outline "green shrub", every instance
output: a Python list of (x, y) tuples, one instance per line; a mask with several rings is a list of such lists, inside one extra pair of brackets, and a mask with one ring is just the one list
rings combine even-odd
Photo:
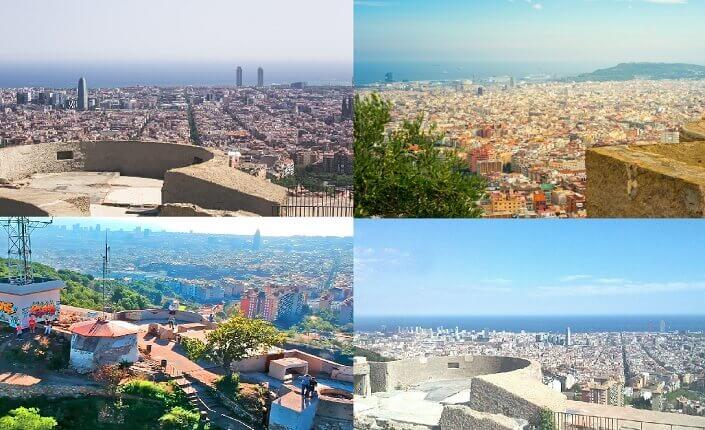
[(239, 374), (233, 372), (232, 376), (224, 375), (216, 379), (214, 383), (216, 387), (216, 389), (224, 394), (228, 397), (234, 399), (238, 396), (240, 379)]
[(37, 408), (30, 408), (20, 407), (9, 411), (9, 415), (0, 418), (0, 429), (7, 430), (52, 430), (58, 425), (57, 421), (52, 417), (42, 417)]
[(164, 430), (196, 430), (198, 427), (200, 419), (199, 413), (194, 411), (189, 411), (181, 407), (174, 407), (165, 414), (159, 419), (160, 428)]

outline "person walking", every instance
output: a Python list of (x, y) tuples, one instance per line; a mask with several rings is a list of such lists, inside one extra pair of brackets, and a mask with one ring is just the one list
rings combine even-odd
[(36, 320), (34, 316), (31, 316), (29, 320), (29, 323), (30, 333), (34, 334), (35, 333), (36, 325)]

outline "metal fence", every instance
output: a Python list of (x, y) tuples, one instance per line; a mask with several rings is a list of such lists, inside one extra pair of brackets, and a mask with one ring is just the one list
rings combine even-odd
[(705, 430), (704, 426), (698, 426), (662, 423), (624, 419), (619, 418), (603, 417), (557, 412), (553, 416), (554, 421), (552, 426), (554, 430), (697, 430)]
[(349, 189), (331, 188), (322, 191), (311, 191), (299, 189), (289, 189), (287, 201), (285, 205), (274, 205), (272, 215), (282, 217), (352, 217), (354, 213), (353, 196), (353, 191)]

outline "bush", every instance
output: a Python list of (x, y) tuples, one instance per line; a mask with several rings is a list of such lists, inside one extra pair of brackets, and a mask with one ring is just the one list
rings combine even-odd
[(355, 162), (354, 167), (355, 217), (396, 217), (449, 218), (455, 217), (470, 218), (481, 216), (482, 212), (476, 203), (485, 195), (485, 181), (478, 177), (467, 173), (467, 164), (451, 151), (442, 152), (437, 145), (444, 137), (432, 128), (424, 129), (423, 118), (419, 117), (412, 121), (405, 121), (400, 128), (387, 134), (386, 129), (391, 119), (391, 104), (375, 94), (367, 97), (355, 96), (354, 141)]
[(228, 375), (224, 375), (216, 379), (214, 383), (216, 387), (216, 389), (224, 394), (228, 397), (234, 399), (237, 397), (239, 390), (239, 385), (240, 381), (239, 374), (234, 373), (229, 376)]
[(171, 383), (157, 383), (150, 381), (134, 379), (120, 386), (119, 391), (121, 393), (158, 401), (167, 407), (174, 407), (185, 404), (182, 392), (175, 390)]
[(199, 413), (194, 411), (190, 411), (178, 406), (173, 408), (159, 419), (160, 428), (164, 430), (196, 430), (198, 427), (200, 419)]
[(550, 410), (546, 409), (542, 409), (540, 413), (540, 417), (539, 430), (556, 430), (555, 420), (554, 417), (554, 413)]
[(52, 430), (58, 425), (57, 421), (52, 417), (42, 417), (37, 408), (31, 408), (19, 407), (19, 408), (11, 410), (8, 415), (0, 418), (0, 429), (5, 430)]

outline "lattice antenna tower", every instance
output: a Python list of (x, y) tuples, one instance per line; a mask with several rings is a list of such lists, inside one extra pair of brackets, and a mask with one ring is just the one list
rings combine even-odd
[(17, 285), (27, 285), (34, 282), (34, 276), (32, 266), (32, 260), (31, 237), (32, 232), (38, 228), (43, 228), (52, 223), (52, 221), (43, 221), (31, 220), (26, 217), (10, 217), (0, 219), (0, 223), (7, 233), (8, 239), (7, 263), (8, 267), (8, 277), (10, 284)]
[(112, 312), (112, 306), (107, 302), (107, 298), (109, 294), (107, 282), (107, 276), (109, 272), (110, 247), (108, 244), (107, 232), (106, 230), (105, 239), (104, 253), (102, 257), (102, 283), (103, 305), (103, 309), (104, 313)]

